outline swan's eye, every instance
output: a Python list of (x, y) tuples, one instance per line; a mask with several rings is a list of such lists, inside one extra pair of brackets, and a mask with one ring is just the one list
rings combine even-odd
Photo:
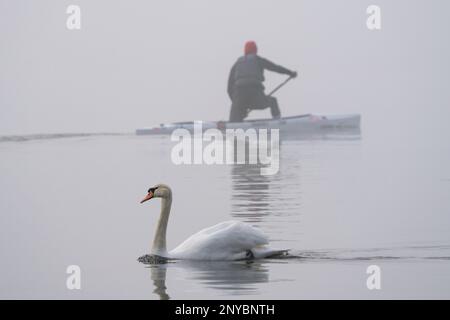
[(152, 187), (154, 188), (150, 188), (148, 191), (148, 193), (153, 193), (154, 195), (155, 190), (159, 188), (157, 187)]

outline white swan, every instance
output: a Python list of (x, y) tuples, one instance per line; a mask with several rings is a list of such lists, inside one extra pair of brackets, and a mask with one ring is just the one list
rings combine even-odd
[(146, 197), (140, 202), (142, 203), (153, 198), (161, 198), (161, 211), (154, 238), (151, 254), (170, 259), (197, 260), (236, 260), (265, 258), (286, 253), (288, 250), (277, 250), (267, 247), (268, 239), (261, 231), (247, 224), (237, 221), (226, 221), (202, 230), (191, 236), (177, 247), (169, 252), (167, 252), (166, 245), (166, 233), (172, 200), (172, 194), (171, 189), (166, 185), (160, 184), (149, 189)]

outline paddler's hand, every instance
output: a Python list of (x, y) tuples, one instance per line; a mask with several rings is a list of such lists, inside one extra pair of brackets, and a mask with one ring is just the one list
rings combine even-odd
[(296, 71), (292, 71), (290, 75), (291, 78), (296, 78), (298, 74), (297, 73)]

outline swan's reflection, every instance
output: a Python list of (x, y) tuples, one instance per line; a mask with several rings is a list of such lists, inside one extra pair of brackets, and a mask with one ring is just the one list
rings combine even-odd
[(158, 264), (149, 266), (154, 288), (154, 293), (157, 294), (160, 300), (166, 300), (170, 299), (168, 292), (171, 289), (166, 287), (166, 278), (168, 273), (182, 272), (187, 275), (184, 279), (186, 281), (193, 281), (209, 288), (226, 292), (232, 295), (245, 295), (257, 293), (258, 288), (257, 283), (265, 283), (269, 281), (268, 268), (260, 261), (189, 261), (176, 261), (163, 264)]
[(162, 264), (158, 265), (151, 265), (150, 268), (151, 274), (151, 278), (153, 282), (154, 288), (155, 288), (153, 292), (154, 293), (158, 295), (160, 300), (169, 300), (170, 298), (166, 291), (166, 275), (167, 271), (166, 264)]

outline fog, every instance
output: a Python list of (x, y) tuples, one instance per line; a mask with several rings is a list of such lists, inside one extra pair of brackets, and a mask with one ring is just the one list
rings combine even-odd
[[(448, 194), (450, 179), (449, 109), (450, 103), (449, 1), (351, 0), (302, 1), (226, 0), (156, 1), (0, 0), (0, 253), (1, 259), (0, 298), (210, 298), (278, 298), (450, 298), (450, 201)], [(329, 135), (284, 137), (280, 140), (279, 169), (275, 175), (260, 175), (261, 165), (175, 165), (169, 136), (134, 136), (135, 129), (175, 121), (228, 119), (230, 103), (226, 90), (229, 69), (241, 54), (246, 40), (256, 40), (261, 55), (300, 74), (276, 93), (283, 117), (302, 114), (360, 114), (362, 121), (356, 135)], [(205, 227), (230, 219), (249, 223), (265, 232), (275, 248), (291, 248), (289, 261), (264, 261), (251, 264), (168, 264), (149, 269), (135, 260), (150, 251), (160, 204), (156, 201), (141, 206), (138, 201), (158, 182), (169, 184), (174, 191), (173, 210), (167, 238), (170, 249)], [(83, 269), (83, 290), (67, 290), (65, 269), (74, 263)], [(383, 268), (383, 291), (368, 290), (366, 268), (371, 263)], [(66, 26), (68, 5), (81, 7), (81, 30), (69, 30)], [(369, 30), (366, 25), (368, 5), (381, 7), (381, 30)], [(266, 72), (266, 89), (275, 88), (287, 76)], [(252, 111), (251, 117), (270, 117), (270, 110)], [(132, 133), (107, 135), (89, 133)]]
[[(277, 93), (283, 116), (307, 113), (360, 113), (363, 117), (363, 127), (391, 139), (404, 138), (414, 133), (418, 140), (447, 135), (450, 95), (448, 89), (450, 48), (447, 34), (450, 27), (447, 17), (450, 7), (448, 1), (274, 1), (208, 1), (204, 0), (182, 1), (1, 1), (0, 6), (0, 135), (69, 132), (132, 132), (135, 128), (164, 122), (194, 120), (224, 120), (228, 118), (230, 102), (226, 92), (226, 82), (230, 67), (242, 52), (244, 41), (251, 39), (258, 43), (260, 55), (298, 72), (300, 76)], [(371, 3), (381, 6), (382, 30), (370, 31), (366, 26), (366, 9)], [(66, 9), (71, 3), (81, 7), (81, 30), (68, 30)], [(266, 73), (266, 88), (270, 89), (283, 80), (283, 76)], [(269, 116), (269, 110), (254, 112), (252, 116)]]

